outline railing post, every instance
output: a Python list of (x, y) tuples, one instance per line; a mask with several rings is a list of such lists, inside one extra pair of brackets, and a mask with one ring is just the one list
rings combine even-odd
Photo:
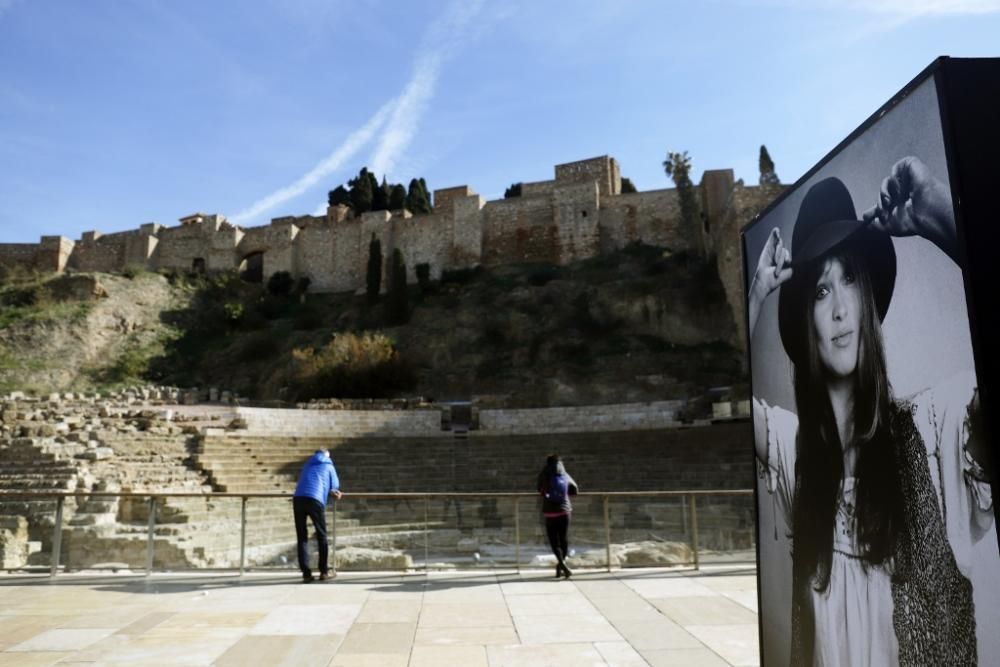
[(699, 571), (700, 567), (699, 558), (698, 535), (697, 512), (696, 496), (692, 493), (690, 497), (691, 516), (692, 544), (694, 563), (694, 569)]
[(609, 496), (605, 495), (603, 498), (603, 510), (605, 535), (606, 557), (606, 568), (607, 572), (611, 572), (611, 538), (609, 512)]
[(240, 546), (240, 556), (239, 573), (242, 578), (245, 572), (246, 533), (246, 521), (248, 498), (246, 495), (241, 498), (241, 523)]
[(154, 550), (155, 548), (154, 535), (156, 515), (156, 500), (154, 496), (149, 496), (149, 503), (148, 529), (147, 538), (146, 577), (152, 574), (154, 559)]
[(515, 527), (516, 571), (520, 574), (521, 553), (520, 544), (520, 533), (519, 512), (520, 498), (515, 496), (514, 501), (514, 527)]
[(331, 540), (330, 545), (332, 552), (329, 556), (330, 565), (334, 576), (337, 574), (337, 530), (338, 502), (336, 498), (332, 504)]
[(55, 576), (57, 575), (60, 562), (61, 552), (62, 524), (63, 518), (64, 496), (58, 496), (57, 501), (55, 521), (53, 532), (51, 561), (50, 566), (50, 576)]
[(424, 501), (424, 535), (425, 533), (424, 542), (424, 566), (425, 572), (429, 571), (429, 496), (425, 496)]

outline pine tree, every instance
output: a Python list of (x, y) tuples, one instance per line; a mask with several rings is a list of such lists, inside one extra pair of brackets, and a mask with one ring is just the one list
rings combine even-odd
[(342, 184), (333, 190), (329, 191), (328, 196), (328, 202), (329, 206), (344, 205), (351, 206), (351, 197), (349, 192)]
[(406, 200), (406, 208), (415, 214), (428, 213), (432, 210), (426, 192), (426, 185), (422, 183), (423, 179), (412, 178), (410, 182)]
[(351, 202), (355, 215), (359, 215), (365, 212), (372, 210), (374, 191), (372, 185), (374, 178), (368, 171), (366, 167), (363, 167), (356, 178), (349, 180)]
[(369, 245), (369, 253), (367, 265), (366, 280), (366, 293), (369, 303), (377, 303), (381, 289), (382, 269), (382, 254), (380, 241), (373, 232), (371, 238)]
[(393, 184), (390, 189), (389, 198), (389, 210), (398, 210), (406, 208), (407, 189), (401, 184)]
[(505, 190), (504, 194), (504, 198), (506, 199), (518, 197), (522, 196), (522, 189), (523, 185), (520, 181), (516, 183), (514, 183)]

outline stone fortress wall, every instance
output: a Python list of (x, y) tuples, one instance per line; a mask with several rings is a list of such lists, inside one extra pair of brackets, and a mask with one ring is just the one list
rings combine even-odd
[(388, 285), (389, 259), (396, 248), (401, 250), (413, 283), (417, 264), (428, 263), (432, 279), (446, 270), (527, 262), (562, 264), (611, 252), (635, 241), (715, 258), (737, 323), (743, 321), (738, 229), (780, 192), (780, 187), (750, 187), (734, 181), (733, 170), (706, 170), (697, 189), (704, 215), (698, 228), (687, 229), (680, 216), (677, 190), (668, 189), (622, 194), (619, 164), (612, 157), (604, 156), (555, 166), (555, 179), (523, 184), (521, 197), (487, 202), (466, 185), (435, 190), (433, 212), (415, 217), (405, 210), (368, 212), (353, 218), (345, 207), (329, 207), (326, 216), (275, 217), (268, 226), (242, 228), (229, 223), (223, 215), (196, 214), (182, 218), (178, 227), (148, 223), (135, 230), (108, 234), (87, 231), (78, 242), (57, 236), (43, 236), (38, 244), (0, 244), (0, 265), (22, 265), (45, 271), (120, 271), (131, 266), (150, 270), (219, 271), (259, 266), (263, 281), (280, 270), (309, 279), (311, 291), (356, 291), (364, 288), (369, 241), (378, 237), (385, 259), (383, 285)]

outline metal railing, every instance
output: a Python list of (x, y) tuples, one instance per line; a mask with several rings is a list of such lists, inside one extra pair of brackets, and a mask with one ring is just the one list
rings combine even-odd
[[(145, 570), (147, 576), (154, 572), (155, 536), (157, 525), (157, 501), (171, 498), (240, 499), (240, 554), (238, 568), (192, 568), (196, 570), (237, 570), (241, 576), (249, 569), (258, 570), (273, 569), (265, 566), (247, 567), (247, 508), (251, 499), (282, 499), (290, 501), (293, 495), (287, 493), (253, 493), (139, 492), (0, 490), (0, 499), (56, 500), (49, 573), (52, 577), (58, 575), (61, 563), (65, 500), (69, 498), (90, 500), (95, 498), (144, 499), (148, 505)], [(515, 568), (520, 573), (522, 542), (520, 519), (522, 501), (538, 502), (538, 494), (494, 492), (464, 493), (432, 492), (366, 493), (346, 493), (341, 500), (328, 504), (328, 511), (332, 516), (329, 542), (332, 570), (336, 572), (337, 528), (338, 505), (357, 500), (423, 500), (424, 566), (405, 569), (429, 569), (430, 502), (435, 499), (456, 501), (462, 499), (507, 499), (513, 501)], [(610, 503), (612, 499), (641, 498), (677, 498), (682, 500), (681, 511), (693, 557), (688, 564), (697, 569), (701, 567), (698, 520), (698, 498), (713, 497), (753, 497), (753, 489), (581, 492), (573, 498), (601, 498), (606, 571), (612, 571), (612, 533)], [(173, 572), (179, 568), (166, 568)]]

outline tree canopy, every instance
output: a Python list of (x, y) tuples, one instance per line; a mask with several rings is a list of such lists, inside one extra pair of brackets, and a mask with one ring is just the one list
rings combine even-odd
[(759, 166), (760, 176), (759, 183), (761, 186), (772, 185), (779, 185), (780, 181), (775, 171), (775, 166), (765, 145), (761, 145), (759, 157)]

